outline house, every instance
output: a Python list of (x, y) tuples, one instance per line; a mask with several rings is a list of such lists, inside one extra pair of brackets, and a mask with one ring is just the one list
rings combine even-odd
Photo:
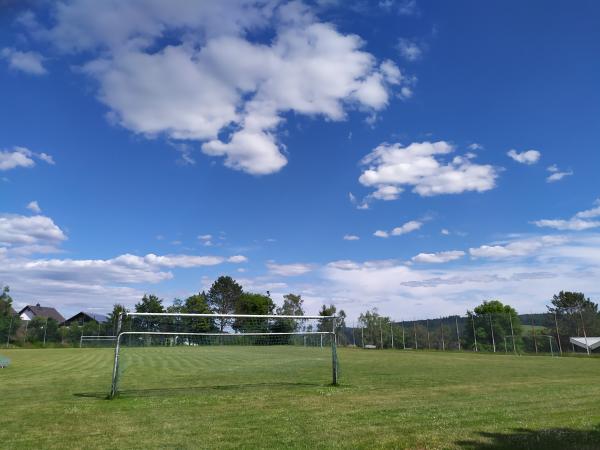
[(28, 305), (21, 309), (18, 314), (23, 321), (29, 321), (37, 317), (50, 318), (55, 320), (60, 323), (65, 320), (63, 316), (54, 308), (50, 307), (42, 307), (39, 303), (35, 305)]
[(67, 319), (63, 321), (62, 325), (67, 326), (74, 324), (81, 326), (86, 323), (93, 321), (97, 323), (106, 323), (108, 320), (108, 316), (96, 313), (82, 311)]

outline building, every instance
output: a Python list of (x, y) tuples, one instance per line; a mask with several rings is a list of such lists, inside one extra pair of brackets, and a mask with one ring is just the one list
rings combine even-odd
[(32, 320), (37, 317), (48, 318), (54, 319), (59, 323), (64, 322), (64, 318), (55, 308), (49, 307), (42, 307), (39, 303), (35, 305), (28, 305), (21, 309), (18, 314), (23, 321), (28, 321)]
[(74, 324), (81, 326), (88, 322), (105, 323), (108, 321), (108, 316), (96, 313), (82, 311), (67, 319), (62, 322), (62, 325), (67, 326)]

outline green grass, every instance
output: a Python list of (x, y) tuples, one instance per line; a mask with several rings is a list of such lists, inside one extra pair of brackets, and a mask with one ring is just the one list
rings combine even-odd
[(156, 348), (124, 349), (121, 397), (107, 401), (113, 352), (107, 349), (0, 350), (0, 354), (13, 360), (9, 368), (0, 369), (0, 448), (88, 449), (99, 448), (147, 449), (152, 448), (460, 448), (488, 449), (505, 448), (600, 448), (600, 358), (560, 358), (439, 352), (340, 350), (341, 386), (330, 386), (330, 354), (327, 350), (283, 347), (214, 347), (198, 348)]

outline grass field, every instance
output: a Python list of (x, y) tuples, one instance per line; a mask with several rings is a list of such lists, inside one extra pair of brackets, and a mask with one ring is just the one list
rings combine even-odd
[(106, 401), (112, 365), (111, 349), (0, 350), (0, 354), (13, 360), (9, 368), (0, 369), (0, 449), (24, 448), (124, 448), (131, 449), (164, 448), (460, 448), (486, 449), (507, 448), (600, 448), (600, 358), (523, 357), (485, 354), (340, 349), (341, 386), (330, 387), (330, 354), (327, 350), (283, 347), (214, 347), (198, 348), (155, 348), (125, 349), (120, 398)]

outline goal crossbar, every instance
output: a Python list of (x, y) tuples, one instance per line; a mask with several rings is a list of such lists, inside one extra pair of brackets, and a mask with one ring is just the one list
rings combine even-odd
[(296, 319), (300, 320), (305, 319), (334, 319), (338, 316), (324, 316), (316, 315), (318, 316), (282, 315), (255, 315), (217, 314), (195, 313), (136, 313), (128, 312), (124, 314), (127, 317), (148, 316), (157, 317), (192, 317), (217, 318), (250, 318), (273, 319)]
[[(337, 342), (336, 326), (337, 316), (323, 316), (277, 315), (256, 315), (189, 313), (150, 313), (124, 312), (119, 315), (118, 319), (116, 336), (112, 337), (108, 336), (106, 338), (112, 338), (116, 340), (114, 361), (110, 398), (114, 398), (118, 391), (119, 355), (122, 336), (133, 335), (147, 336), (151, 335), (164, 336), (197, 336), (232, 337), (255, 336), (312, 335), (331, 335), (332, 361), (332, 385), (338, 385), (338, 377)], [(278, 319), (311, 320), (331, 320), (331, 331), (314, 331), (310, 330), (283, 332), (236, 332), (232, 333), (196, 332), (152, 331), (121, 331), (123, 319), (127, 317), (191, 317), (221, 319)]]

